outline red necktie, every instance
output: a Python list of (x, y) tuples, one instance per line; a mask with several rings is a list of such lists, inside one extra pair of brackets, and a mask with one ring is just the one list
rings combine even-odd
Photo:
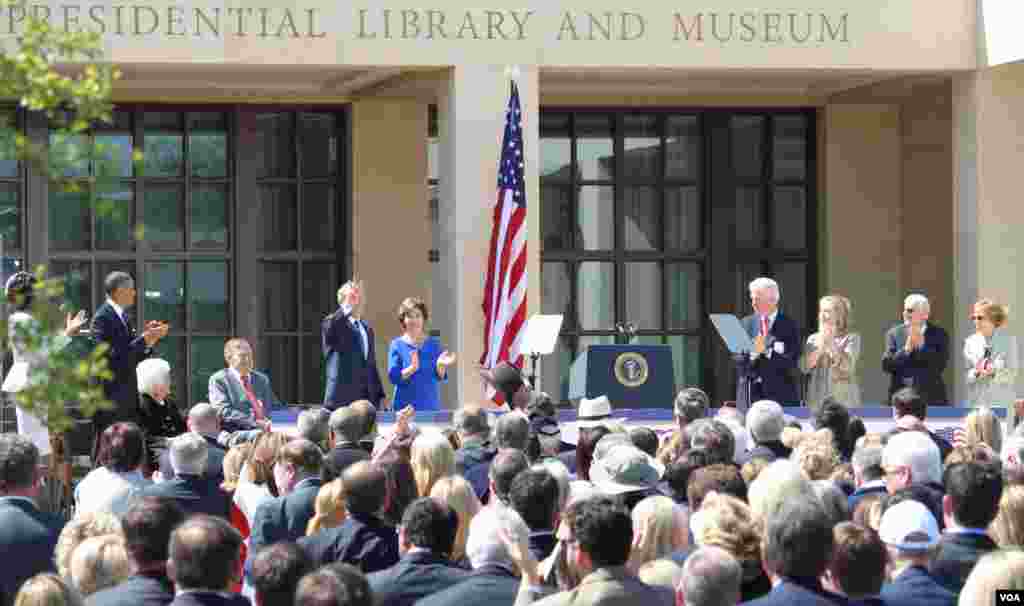
[(261, 401), (257, 399), (252, 389), (250, 375), (241, 376), (242, 380), (242, 384), (248, 398), (252, 404), (253, 408), (254, 416), (257, 420), (263, 420), (264, 416), (263, 405)]
[(761, 316), (761, 335), (767, 337), (769, 328), (768, 323), (768, 316)]

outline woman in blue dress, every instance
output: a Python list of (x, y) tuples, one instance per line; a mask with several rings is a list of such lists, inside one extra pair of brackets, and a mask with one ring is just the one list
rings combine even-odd
[(395, 389), (393, 402), (394, 410), (399, 410), (410, 404), (417, 410), (441, 410), (439, 383), (447, 381), (447, 368), (456, 362), (455, 354), (443, 349), (437, 338), (427, 336), (426, 327), (429, 316), (425, 302), (418, 298), (406, 298), (398, 308), (398, 319), (403, 328), (403, 334), (392, 340), (389, 350), (388, 376)]

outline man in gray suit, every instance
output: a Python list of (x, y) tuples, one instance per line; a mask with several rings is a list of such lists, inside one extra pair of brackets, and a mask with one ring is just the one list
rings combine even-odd
[(224, 354), (228, 367), (213, 374), (209, 379), (208, 392), (208, 401), (220, 409), (223, 429), (229, 432), (249, 432), (270, 431), (270, 412), (287, 406), (275, 395), (268, 376), (254, 369), (254, 359), (252, 347), (244, 338), (233, 338), (225, 344)]

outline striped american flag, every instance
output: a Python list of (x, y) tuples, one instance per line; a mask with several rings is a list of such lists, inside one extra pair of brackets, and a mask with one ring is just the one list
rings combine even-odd
[[(518, 89), (513, 80), (509, 98), (497, 181), (496, 200), (493, 208), (492, 229), (484, 294), (485, 339), (481, 365), (487, 369), (492, 369), (501, 361), (507, 361), (522, 368), (523, 356), (520, 351), (525, 330), (527, 278), (526, 265), (526, 194), (524, 180), (524, 163), (521, 108)], [(501, 398), (500, 394), (488, 393), (490, 398)]]

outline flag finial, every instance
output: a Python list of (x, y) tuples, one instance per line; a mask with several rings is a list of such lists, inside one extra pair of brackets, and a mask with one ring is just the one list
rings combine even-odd
[(508, 65), (505, 69), (505, 77), (514, 81), (518, 80), (521, 75), (521, 71), (518, 65)]

